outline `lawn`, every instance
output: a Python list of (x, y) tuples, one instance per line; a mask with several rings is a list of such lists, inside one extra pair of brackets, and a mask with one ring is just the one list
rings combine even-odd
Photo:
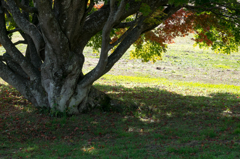
[[(94, 83), (95, 87), (105, 92), (113, 98), (123, 101), (124, 111), (120, 113), (114, 112), (105, 112), (101, 110), (95, 110), (89, 113), (78, 116), (63, 116), (58, 118), (46, 111), (36, 109), (13, 88), (2, 81), (0, 85), (0, 158), (116, 158), (200, 158), (225, 158), (240, 158), (240, 98), (239, 67), (240, 53), (225, 55), (214, 54), (211, 50), (201, 50), (197, 48), (193, 48), (190, 40), (177, 39), (175, 44), (169, 47), (169, 51), (163, 55), (163, 60), (153, 64), (148, 63), (142, 64), (140, 60), (129, 60), (129, 53), (106, 75)], [(98, 55), (91, 54), (91, 48), (86, 48), (86, 57), (85, 73), (96, 64)], [(138, 106), (137, 110), (131, 108), (133, 104)], [(0, 54), (5, 51), (0, 50)]]

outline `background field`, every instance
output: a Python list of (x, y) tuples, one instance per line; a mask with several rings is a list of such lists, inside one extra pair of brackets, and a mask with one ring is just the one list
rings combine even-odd
[[(0, 87), (0, 158), (99, 158), (207, 158), (240, 158), (240, 84), (239, 80), (240, 66), (240, 52), (229, 55), (214, 54), (211, 50), (201, 50), (192, 46), (193, 42), (189, 38), (185, 39), (180, 38), (176, 39), (176, 43), (169, 46), (168, 52), (163, 55), (163, 60), (155, 63), (143, 63), (139, 60), (129, 60), (129, 52), (125, 55), (108, 74), (104, 76), (93, 85), (99, 89), (105, 92), (114, 98), (121, 100), (125, 103), (123, 113), (98, 110), (78, 116), (55, 118), (53, 113), (36, 109), (13, 88), (1, 80)], [(98, 56), (92, 53), (91, 48), (86, 48), (85, 53), (87, 58), (83, 72), (87, 72), (96, 65)], [(23, 51), (26, 46), (22, 45), (18, 47)], [(138, 110), (133, 109), (132, 105), (138, 105)], [(0, 54), (5, 51), (1, 47)]]
[[(154, 64), (150, 62), (146, 63), (142, 63), (141, 60), (134, 60), (130, 59), (129, 50), (108, 74), (115, 75), (126, 75), (142, 77), (157, 77), (166, 78), (171, 80), (190, 81), (195, 81), (205, 83), (225, 84), (240, 85), (240, 52), (228, 55), (224, 54), (218, 54), (214, 53), (211, 49), (199, 49), (197, 45), (197, 47), (193, 47), (194, 42), (190, 39), (194, 36), (193, 35), (183, 38), (176, 38), (174, 44), (168, 45), (168, 52), (163, 54), (163, 60), (159, 61)], [(84, 71), (87, 72), (93, 68), (97, 64), (99, 55), (92, 53), (92, 48), (86, 48), (84, 51), (86, 57), (86, 61), (84, 67)], [(24, 45), (18, 45), (18, 47), (24, 54), (26, 46)], [(20, 37), (17, 33), (13, 38), (13, 41), (16, 41), (20, 39)], [(0, 46), (0, 56), (6, 51)], [(130, 51), (133, 47), (129, 49)]]

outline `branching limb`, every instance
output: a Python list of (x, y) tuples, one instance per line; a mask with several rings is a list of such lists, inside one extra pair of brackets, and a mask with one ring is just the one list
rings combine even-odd
[(93, 8), (94, 6), (94, 0), (90, 0), (90, 3), (88, 9), (87, 7), (87, 3), (86, 6), (86, 10), (81, 21), (81, 27), (78, 29), (82, 29), (82, 27), (84, 23), (83, 22), (85, 21), (88, 14)]
[(8, 53), (6, 53), (2, 56), (4, 57), (8, 67), (12, 69), (15, 73), (16, 74), (17, 74), (26, 79), (29, 77), (24, 71), (19, 64), (13, 61), (11, 57)]
[(36, 48), (34, 47), (34, 43), (31, 38), (30, 36), (26, 35), (25, 38), (28, 44), (27, 47), (26, 53), (26, 57), (30, 58), (29, 59), (30, 62), (31, 60), (32, 65), (36, 67), (34, 68), (40, 69), (40, 68), (42, 64), (41, 57), (44, 60), (44, 57), (42, 57), (44, 54), (43, 52), (43, 55), (40, 51), (40, 58), (38, 55)]
[(130, 21), (132, 22), (127, 22), (121, 23), (113, 27), (116, 28), (125, 28), (130, 27), (136, 22), (134, 21)]
[[(30, 85), (30, 82), (26, 79), (17, 74), (8, 67), (7, 65), (0, 61), (0, 76), (3, 80), (7, 82), (18, 90), (23, 96), (28, 97), (28, 98), (33, 104), (37, 106), (38, 105), (38, 101), (36, 100), (35, 95), (31, 93), (31, 91), (28, 86)], [(44, 96), (42, 99), (44, 100)]]
[(38, 12), (37, 8), (33, 7), (31, 7), (24, 5), (18, 0), (13, 0), (16, 2), (17, 6), (24, 10), (25, 11), (31, 13), (37, 13)]
[(136, 19), (133, 21), (128, 23), (129, 25), (130, 23), (130, 25), (127, 31), (118, 39), (114, 43), (109, 45), (109, 49), (107, 50), (110, 50), (121, 42), (122, 42), (123, 39), (131, 32), (134, 27), (135, 26), (139, 23), (137, 22), (143, 21), (144, 17), (142, 15), (139, 19), (138, 16), (138, 14), (136, 14)]
[(11, 12), (14, 19), (14, 20), (20, 29), (27, 34), (33, 39), (35, 45), (38, 52), (39, 53), (42, 48), (43, 48), (45, 44), (42, 36), (40, 32), (39, 31), (36, 26), (31, 23), (25, 18), (24, 17), (21, 13), (19, 9), (16, 5), (14, 1), (15, 0), (8, 0), (7, 2), (9, 5), (9, 11)]
[(90, 77), (84, 77), (84, 79), (80, 83), (82, 87), (85, 87), (91, 84), (102, 75), (104, 71), (108, 61), (108, 53), (110, 46), (110, 32), (114, 25), (118, 23), (126, 5), (126, 0), (122, 0), (119, 6), (116, 11), (116, 0), (111, 0), (110, 3), (110, 13), (107, 21), (103, 29), (102, 38), (102, 43), (100, 57), (99, 61), (97, 65), (90, 73)]
[[(90, 11), (93, 9), (94, 5), (94, 0), (90, 0), (90, 3), (88, 9), (87, 6), (87, 2), (86, 5), (86, 10), (81, 19), (79, 23), (79, 27), (77, 27), (73, 29), (75, 32), (73, 35), (74, 35), (73, 39), (76, 39), (80, 36), (79, 31), (80, 33), (84, 25), (86, 19)], [(75, 49), (76, 49), (76, 48), (78, 45), (78, 41), (74, 40), (75, 41), (71, 41), (71, 43), (75, 43), (72, 48)]]
[(27, 42), (23, 40), (19, 40), (21, 41), (18, 41), (12, 44), (16, 45), (23, 44), (27, 44)]
[(6, 59), (2, 56), (0, 56), (0, 61), (6, 61)]
[(15, 88), (19, 90), (21, 89), (21, 90), (25, 87), (26, 87), (25, 83), (27, 80), (16, 74), (5, 64), (1, 61), (0, 62), (0, 77), (11, 85), (15, 87)]
[[(146, 29), (142, 30), (140, 24), (140, 22), (138, 23), (139, 25), (135, 26), (133, 30), (132, 31), (130, 31), (132, 28), (121, 38), (116, 43), (111, 46), (110, 43), (110, 32), (114, 26), (120, 23), (121, 16), (124, 15), (125, 8), (126, 4), (126, 1), (121, 1), (119, 7), (114, 3), (117, 1), (111, 0), (110, 3), (110, 13), (108, 19), (103, 28), (102, 37), (102, 43), (100, 57), (99, 61), (96, 67), (86, 75), (83, 79), (79, 84), (83, 87), (91, 84), (105, 73), (107, 69), (107, 64), (109, 69), (111, 67), (114, 65), (114, 62), (118, 61), (119, 59), (133, 42), (136, 41), (140, 34), (141, 34), (147, 29), (151, 27), (157, 27), (150, 24), (145, 24), (142, 26)], [(146, 16), (142, 16), (141, 21), (141, 23), (147, 18), (149, 18), (155, 10), (159, 8), (159, 6), (163, 5), (167, 3), (167, 1), (163, 0), (165, 1), (157, 1), (151, 4), (152, 13)], [(109, 63), (108, 53), (109, 49), (110, 48), (117, 44), (118, 43), (119, 45), (115, 51), (116, 51), (116, 54), (112, 54), (111, 56), (111, 61), (113, 56), (112, 55), (117, 55), (113, 58), (117, 60), (110, 64)], [(132, 35), (133, 39), (133, 41), (128, 44), (127, 39), (131, 39), (128, 35)], [(134, 35), (132, 33), (134, 29), (136, 32), (137, 27), (141, 29)], [(136, 13), (141, 5), (137, 5), (138, 9), (134, 12)], [(122, 45), (125, 43), (126, 47)], [(134, 5), (133, 8), (135, 7)]]
[[(197, 12), (195, 13), (202, 11), (212, 11), (210, 12), (214, 14), (214, 15), (220, 19), (227, 21), (232, 23), (232, 22), (236, 21), (236, 25), (240, 24), (238, 23), (240, 19), (240, 18), (236, 16), (232, 16), (232, 15), (228, 13), (228, 6), (221, 6), (219, 5), (221, 4), (217, 4), (220, 6), (215, 6), (206, 8), (207, 7), (201, 6), (193, 6), (185, 5), (184, 7), (189, 10), (193, 12)], [(239, 9), (235, 9), (235, 11), (240, 11)], [(230, 7), (229, 9), (231, 9)]]
[(90, 0), (90, 2), (89, 6), (86, 11), (85, 13), (86, 15), (93, 9), (94, 5), (94, 0)]
[[(177, 7), (169, 5), (163, 12), (165, 13), (163, 14), (167, 14), (163, 17), (159, 18), (154, 18), (159, 21), (164, 21), (170, 17), (176, 12), (183, 7), (181, 6), (177, 6)], [(143, 27), (148, 29), (145, 29), (142, 33), (142, 34), (151, 30), (157, 27), (159, 24), (150, 24), (146, 23), (144, 24), (145, 26)], [(156, 17), (158, 17), (157, 15)]]
[(143, 28), (141, 25), (139, 25), (135, 27), (124, 39), (111, 55), (108, 58), (108, 62), (104, 71), (102, 75), (108, 72), (114, 65), (124, 54), (127, 50), (132, 44), (133, 43), (138, 39), (142, 32)]
[(113, 23), (116, 23), (120, 18), (126, 6), (126, 0), (122, 0), (118, 9), (115, 14), (113, 19)]
[(7, 31), (7, 34), (9, 34), (19, 31), (21, 31), (21, 29), (19, 28), (15, 28), (15, 29)]
[(8, 37), (7, 32), (5, 25), (5, 21), (4, 12), (1, 12), (4, 9), (1, 6), (1, 2), (0, 4), (0, 38), (0, 42), (14, 61), (15, 62), (19, 64), (24, 71), (26, 73), (27, 73), (31, 80), (35, 80), (39, 78), (40, 75), (38, 70), (33, 68), (32, 65), (28, 63), (22, 54), (15, 46)]
[[(9, 8), (7, 4), (4, 0), (1, 0), (1, 3), (2, 7), (8, 10), (9, 10)], [(7, 14), (7, 13), (6, 12), (6, 14)]]
[(58, 64), (63, 65), (68, 57), (69, 52), (69, 43), (67, 38), (63, 32), (61, 27), (54, 14), (52, 10), (52, 5), (51, 1), (47, 0), (37, 0), (35, 1), (38, 9), (39, 10), (38, 15), (42, 32), (45, 38), (45, 41), (47, 41), (53, 49), (54, 54), (57, 54), (57, 57), (56, 55), (52, 55), (52, 53), (51, 53), (46, 56), (53, 56), (50, 58), (55, 59), (57, 58), (58, 62)]
[(1, 4), (3, 8), (3, 10), (5, 13), (7, 17), (7, 18), (11, 18), (12, 17), (8, 10), (9, 10), (9, 7), (7, 3), (3, 0), (1, 0)]
[(130, 27), (121, 37), (116, 40), (118, 41), (116, 41), (112, 44), (109, 45), (108, 51), (115, 47), (117, 45), (121, 42), (122, 42), (124, 38), (126, 38), (127, 35), (131, 32), (134, 27), (134, 26), (136, 23), (136, 21), (135, 24), (133, 22), (131, 27), (130, 25)]
[[(95, 74), (94, 70), (88, 73), (81, 82), (80, 84), (84, 82), (86, 83), (88, 83), (83, 80), (92, 79), (90, 78), (95, 77), (99, 78), (100, 77), (111, 69), (113, 66), (122, 56), (132, 44), (133, 43), (138, 39), (140, 35), (147, 31), (152, 29), (159, 25), (157, 24), (145, 23), (144, 21), (152, 15), (151, 12), (149, 15), (145, 16), (141, 16), (138, 21), (136, 25), (132, 25), (134, 26), (133, 30), (132, 27), (127, 33), (114, 44), (112, 46), (118, 43), (119, 41), (119, 45), (115, 50), (108, 58), (106, 61), (106, 58), (104, 62), (107, 61), (103, 71), (97, 76), (95, 76)], [(181, 8), (181, 6), (177, 7), (171, 6), (164, 10), (164, 13), (166, 13), (166, 16), (163, 17), (159, 20), (164, 20), (171, 16), (173, 14), (179, 9)], [(152, 11), (154, 11), (154, 9), (158, 9), (155, 7), (154, 6)], [(104, 48), (102, 44), (102, 49)], [(95, 70), (97, 68), (96, 66)]]

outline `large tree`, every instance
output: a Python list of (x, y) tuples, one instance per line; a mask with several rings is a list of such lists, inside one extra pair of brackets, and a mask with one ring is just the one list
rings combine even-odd
[[(0, 56), (0, 77), (18, 90), (23, 95), (37, 107), (45, 107), (57, 110), (61, 112), (67, 111), (70, 114), (78, 114), (85, 111), (88, 111), (100, 104), (103, 100), (105, 103), (110, 101), (108, 98), (97, 90), (93, 88), (92, 84), (111, 69), (115, 63), (119, 60), (131, 45), (135, 42), (137, 50), (131, 56), (141, 58), (145, 61), (156, 60), (166, 48), (166, 43), (171, 42), (174, 37), (179, 36), (183, 36), (190, 32), (195, 32), (196, 36), (195, 41), (202, 46), (212, 46), (213, 49), (227, 53), (237, 50), (239, 42), (239, 21), (240, 5), (237, 0), (212, 0), (208, 1), (204, 0), (107, 0), (103, 1), (95, 0), (0, 0), (0, 44), (5, 48), (6, 52), (3, 56)], [(85, 75), (82, 70), (85, 59), (83, 52), (84, 48), (89, 45), (100, 50), (100, 57), (97, 66)], [(14, 32), (19, 32), (24, 39), (13, 44), (11, 37)], [(26, 51), (22, 54), (16, 47), (16, 45), (23, 43), (27, 45)]]

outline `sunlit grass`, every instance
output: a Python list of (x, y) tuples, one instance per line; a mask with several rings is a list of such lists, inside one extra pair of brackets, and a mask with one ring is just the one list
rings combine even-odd
[(175, 93), (178, 93), (186, 95), (208, 95), (212, 93), (220, 92), (224, 93), (225, 92), (229, 92), (233, 94), (239, 94), (240, 92), (240, 86), (221, 84), (209, 84), (197, 82), (186, 82), (174, 80), (168, 80), (164, 78), (160, 78), (140, 77), (124, 76), (104, 75), (100, 80), (95, 83), (98, 83), (103, 84), (107, 83), (111, 83), (111, 82), (119, 84), (129, 88), (137, 86), (138, 87), (149, 87), (158, 88), (158, 86), (161, 90), (161, 86), (167, 87), (169, 91), (175, 91)]
[(6, 83), (3, 79), (0, 78), (0, 84), (2, 84), (7, 85), (7, 81)]
[(214, 65), (214, 67), (218, 68), (227, 69), (231, 69), (232, 67), (231, 66), (221, 65)]

